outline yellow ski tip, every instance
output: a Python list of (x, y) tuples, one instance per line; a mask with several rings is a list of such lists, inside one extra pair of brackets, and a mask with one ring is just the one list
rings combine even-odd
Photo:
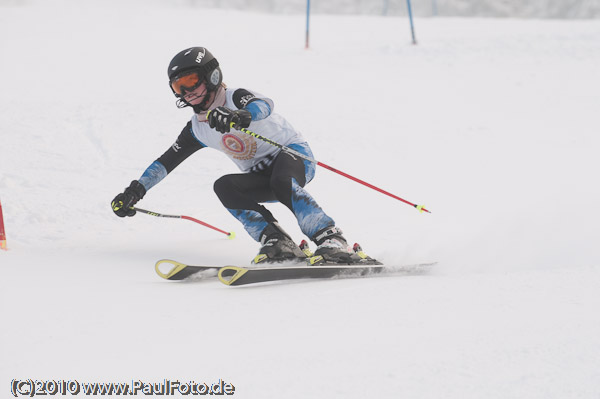
[(231, 231), (233, 232), (229, 232), (228, 235), (228, 239), (232, 240), (235, 239), (236, 235), (235, 236), (235, 232)]
[[(171, 260), (165, 259), (163, 260), (159, 260), (155, 265), (155, 270), (158, 275), (163, 278), (168, 280), (170, 277), (184, 269), (187, 265)], [(165, 264), (170, 265), (169, 269), (165, 272), (161, 271), (159, 266)]]
[(218, 273), (218, 277), (221, 282), (227, 285), (232, 285), (247, 272), (247, 269), (242, 268), (234, 266), (225, 266), (220, 268)]

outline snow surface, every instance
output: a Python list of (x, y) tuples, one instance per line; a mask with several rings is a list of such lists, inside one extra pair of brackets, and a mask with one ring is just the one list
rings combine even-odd
[[(235, 398), (596, 398), (600, 396), (600, 290), (598, 154), (600, 141), (600, 21), (533, 21), (442, 18), (416, 21), (418, 46), (411, 45), (406, 17), (317, 16), (312, 19), (311, 50), (304, 50), (304, 18), (192, 8), (98, 2), (60, 6), (48, 1), (0, 9), (0, 187), (9, 251), (0, 253), (0, 396), (9, 398), (9, 382), (14, 378), (127, 382), (131, 380), (160, 381), (164, 378), (213, 382), (221, 378), (235, 385)], [(196, 264), (247, 264), (258, 248), (211, 192), (214, 179), (237, 170), (221, 153), (203, 149), (148, 193), (139, 206), (160, 212), (189, 215), (238, 234), (234, 241), (193, 223), (141, 215), (123, 220), (114, 216), (108, 203), (174, 141), (191, 112), (177, 109), (166, 81), (166, 67), (173, 54), (190, 45), (206, 45), (220, 60), (227, 85), (254, 89), (275, 99), (276, 109), (308, 137), (317, 159), (432, 210), (425, 214), (321, 168), (308, 189), (351, 239), (360, 243), (372, 255), (391, 265), (439, 261), (431, 275), (304, 282), (232, 288), (217, 282), (169, 283), (154, 274), (154, 262), (165, 257)], [(303, 238), (290, 213), (281, 205), (270, 207), (297, 241)]]

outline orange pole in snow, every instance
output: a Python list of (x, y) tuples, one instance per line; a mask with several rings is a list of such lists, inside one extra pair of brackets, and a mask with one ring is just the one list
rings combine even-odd
[(1, 201), (0, 202), (0, 249), (5, 250), (7, 250), (6, 239), (3, 217)]

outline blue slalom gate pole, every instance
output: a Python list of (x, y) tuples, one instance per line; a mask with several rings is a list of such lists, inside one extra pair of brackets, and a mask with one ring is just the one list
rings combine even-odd
[(408, 11), (410, 23), (412, 38), (412, 44), (416, 45), (417, 44), (416, 40), (415, 35), (413, 20), (411, 2), (411, 0), (407, 0)]
[(310, 6), (310, 0), (307, 0), (306, 17), (306, 36), (305, 49), (308, 49), (309, 47), (309, 26)]

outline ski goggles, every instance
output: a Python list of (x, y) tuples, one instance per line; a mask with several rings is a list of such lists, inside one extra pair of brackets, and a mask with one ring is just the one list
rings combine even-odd
[(176, 77), (172, 80), (170, 82), (171, 87), (174, 92), (179, 95), (182, 95), (183, 91), (190, 92), (194, 90), (200, 86), (204, 82), (203, 76), (200, 75), (198, 71), (193, 71)]

